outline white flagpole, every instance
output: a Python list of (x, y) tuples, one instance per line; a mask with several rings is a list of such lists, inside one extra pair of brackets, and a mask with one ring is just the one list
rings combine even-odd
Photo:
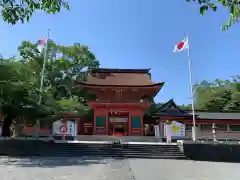
[[(48, 42), (50, 34), (50, 29), (48, 29), (47, 37), (46, 38), (45, 42), (46, 44), (44, 48), (44, 57), (43, 66), (41, 71), (41, 75), (39, 76), (41, 76), (40, 87), (39, 91), (40, 93), (39, 100), (38, 104), (41, 105), (42, 101), (43, 84), (44, 80), (44, 76), (47, 59), (47, 58)], [(40, 122), (37, 118), (36, 125), (36, 132), (35, 132), (37, 139), (39, 136), (39, 132), (38, 134), (40, 123)]]
[[(192, 120), (193, 124), (192, 131), (192, 140), (195, 141), (196, 141), (196, 124), (195, 115), (194, 100), (193, 88), (192, 79), (192, 70), (191, 66), (190, 51), (189, 42), (188, 42), (188, 57), (189, 69), (189, 73), (190, 89), (191, 97), (192, 113)], [(187, 35), (188, 40), (189, 41), (189, 37)]]
[(46, 42), (46, 44), (44, 48), (44, 60), (42, 69), (41, 74), (40, 88), (39, 92), (40, 90), (39, 105), (40, 105), (42, 101), (42, 93), (43, 89), (44, 75), (46, 64), (47, 60), (47, 56), (48, 42), (50, 33), (50, 29), (48, 29), (48, 33), (47, 36), (45, 44)]

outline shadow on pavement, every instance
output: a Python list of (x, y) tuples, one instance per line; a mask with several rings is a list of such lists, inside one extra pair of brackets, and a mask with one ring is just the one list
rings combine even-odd
[(9, 157), (5, 157), (7, 158), (2, 158), (0, 161), (0, 165), (25, 167), (32, 167), (51, 168), (65, 166), (85, 166), (97, 164), (107, 164), (114, 160), (115, 159), (110, 158), (92, 157), (85, 157), (77, 158), (69, 157), (71, 158), (65, 157), (32, 157), (28, 158), (16, 157), (17, 158)]

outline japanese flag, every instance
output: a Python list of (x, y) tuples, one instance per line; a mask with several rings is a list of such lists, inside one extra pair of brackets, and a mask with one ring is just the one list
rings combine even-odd
[(176, 45), (175, 46), (173, 52), (180, 52), (188, 48), (189, 48), (188, 39), (188, 37), (185, 38), (185, 39), (180, 42)]
[(41, 53), (45, 47), (47, 43), (47, 38), (39, 40), (39, 44), (38, 44), (37, 48), (39, 51)]

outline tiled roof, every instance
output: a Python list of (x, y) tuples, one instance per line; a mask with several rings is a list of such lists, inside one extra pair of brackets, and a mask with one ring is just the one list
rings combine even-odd
[(90, 74), (86, 79), (86, 80), (87, 81), (75, 83), (80, 85), (97, 86), (158, 86), (161, 88), (164, 84), (163, 82), (157, 83), (152, 82), (148, 69), (139, 70), (125, 69), (92, 69)]
[(229, 119), (233, 120), (237, 119), (235, 120), (240, 120), (240, 112), (202, 112), (196, 111), (196, 114), (199, 119), (208, 119), (225, 120)]
[(176, 104), (173, 99), (170, 99), (170, 100), (158, 108), (158, 111), (163, 112), (169, 111), (168, 112), (172, 110), (172, 111), (176, 112), (180, 112), (184, 113), (185, 111), (179, 108)]
[[(192, 115), (192, 111), (185, 111), (181, 109), (178, 107), (177, 106), (173, 99), (171, 99), (166, 103), (159, 107), (157, 113), (154, 115), (159, 116), (170, 116), (187, 117), (191, 117)], [(196, 119), (211, 120), (240, 120), (240, 112), (213, 112), (199, 111), (195, 111)]]
[(179, 108), (175, 103), (173, 99), (170, 99), (170, 100), (158, 108), (157, 113), (156, 111), (155, 116), (167, 116), (184, 117), (191, 117), (192, 115), (185, 111)]

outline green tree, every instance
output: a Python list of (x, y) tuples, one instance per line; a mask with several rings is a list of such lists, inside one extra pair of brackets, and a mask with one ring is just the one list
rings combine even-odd
[(217, 79), (213, 82), (203, 81), (195, 86), (195, 102), (196, 108), (201, 110), (216, 111), (240, 110), (240, 76), (235, 76), (231, 78), (233, 79), (227, 80), (223, 80)]
[(9, 127), (13, 118), (18, 115), (34, 116), (36, 118), (44, 116), (49, 116), (51, 120), (52, 115), (71, 114), (77, 114), (80, 116), (91, 115), (91, 111), (87, 105), (88, 100), (95, 97), (90, 95), (85, 91), (74, 87), (75, 79), (80, 80), (88, 74), (82, 72), (81, 69), (85, 67), (92, 68), (97, 68), (99, 64), (94, 55), (88, 48), (87, 46), (83, 46), (78, 43), (76, 43), (71, 46), (61, 46), (52, 41), (49, 41), (49, 46), (47, 54), (48, 55), (48, 59), (44, 76), (44, 88), (42, 94), (42, 105), (38, 104), (40, 94), (39, 90), (40, 82), (40, 74), (43, 63), (43, 53), (40, 53), (37, 49), (37, 43), (35, 44), (25, 41), (18, 47), (21, 58), (16, 60), (15, 58), (5, 59), (1, 59), (0, 64), (0, 87), (2, 90), (3, 96), (1, 96), (1, 100), (5, 115), (7, 115), (6, 121), (4, 120), (5, 125), (3, 130), (5, 135), (9, 136)]
[(183, 105), (178, 105), (179, 108), (186, 111), (191, 111), (192, 109), (192, 105), (190, 104), (181, 104)]
[(218, 8), (220, 6), (228, 9), (229, 11), (230, 16), (228, 21), (223, 25), (222, 30), (223, 31), (225, 31), (229, 29), (230, 27), (238, 22), (240, 15), (240, 1), (238, 0), (216, 0), (218, 1), (210, 0), (185, 0), (188, 2), (196, 2), (200, 4), (200, 12), (203, 16), (210, 8), (214, 13)]
[(35, 11), (40, 10), (48, 13), (48, 14), (52, 13), (54, 14), (60, 12), (60, 11), (62, 7), (68, 10), (69, 10), (69, 6), (67, 1), (65, 0), (22, 0), (18, 1), (14, 0), (0, 0), (0, 4), (2, 13), (3, 20), (13, 25), (20, 21), (23, 23), (27, 20), (28, 22)]
[[(69, 104), (70, 100), (73, 104), (73, 112), (76, 107), (76, 101), (80, 102), (86, 106), (86, 99), (90, 98), (88, 94), (79, 89), (74, 87), (75, 80), (81, 80), (86, 74), (82, 73), (81, 69), (85, 67), (91, 68), (95, 68), (99, 66), (99, 63), (96, 59), (93, 53), (89, 50), (87, 46), (82, 46), (78, 43), (76, 43), (71, 46), (60, 46), (56, 44), (52, 41), (49, 41), (48, 47), (48, 62), (46, 66), (45, 76), (44, 81), (44, 92), (50, 94), (54, 100), (57, 104), (58, 110), (66, 110), (65, 104), (68, 103), (68, 113), (71, 107)], [(20, 53), (25, 62), (26, 60), (30, 66), (35, 69), (35, 73), (39, 78), (42, 67), (43, 61), (43, 53), (36, 54), (37, 51), (36, 44), (32, 44), (29, 42), (23, 42), (19, 47)], [(48, 95), (44, 102), (46, 102), (51, 99)], [(64, 104), (61, 106), (62, 102)]]
[[(9, 127), (12, 123), (12, 119), (20, 113), (22, 114), (28, 110), (26, 109), (32, 108), (37, 111), (40, 111), (40, 109), (35, 102), (38, 97), (37, 92), (33, 90), (35, 80), (32, 71), (29, 67), (24, 64), (20, 62), (15, 60), (15, 58), (8, 59), (2, 59), (0, 67), (1, 73), (0, 78), (1, 98), (0, 96), (1, 103), (1, 107), (5, 115), (7, 116), (4, 121), (2, 132), (3, 136), (9, 136), (10, 131)], [(31, 111), (33, 113), (35, 112)]]

